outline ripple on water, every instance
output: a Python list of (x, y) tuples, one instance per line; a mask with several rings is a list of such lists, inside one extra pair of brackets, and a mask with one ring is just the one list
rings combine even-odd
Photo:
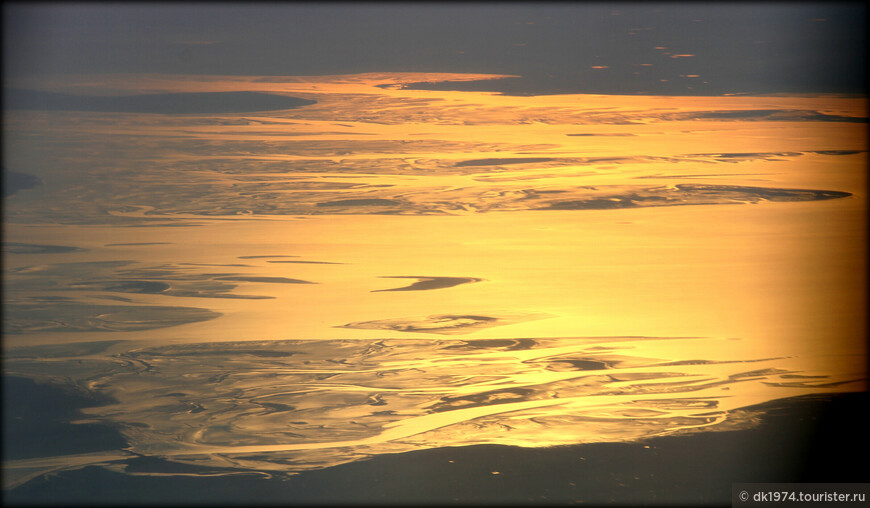
[[(733, 410), (778, 398), (826, 391), (851, 381), (803, 373), (789, 367), (788, 358), (723, 361), (688, 358), (659, 358), (633, 351), (640, 346), (663, 341), (701, 341), (714, 339), (692, 338), (595, 337), (554, 339), (257, 341), (185, 344), (135, 349), (94, 362), (100, 348), (71, 346), (67, 356), (59, 345), (13, 349), (7, 359), (9, 372), (38, 377), (43, 359), (52, 358), (52, 370), (118, 400), (116, 404), (85, 409), (88, 418), (120, 427), (136, 453), (192, 464), (255, 470), (297, 471), (330, 466), (380, 454), (457, 445), (502, 444), (533, 447), (608, 441), (630, 441), (658, 435), (747, 424), (728, 419)], [(74, 354), (91, 354), (91, 361), (82, 363)]]

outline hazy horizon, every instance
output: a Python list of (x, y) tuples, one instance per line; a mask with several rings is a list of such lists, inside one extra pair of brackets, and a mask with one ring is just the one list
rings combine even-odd
[(783, 3), (541, 3), (443, 4), (419, 3), (161, 4), (113, 4), (4, 2), (4, 73), (8, 79), (23, 75), (121, 73), (159, 73), (290, 76), (402, 71), (520, 75), (522, 93), (722, 94), (727, 93), (863, 93), (865, 89), (865, 33), (866, 7), (861, 2)]

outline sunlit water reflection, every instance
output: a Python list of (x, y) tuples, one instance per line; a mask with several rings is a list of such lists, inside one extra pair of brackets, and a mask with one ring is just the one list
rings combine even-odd
[[(87, 417), (116, 423), (130, 441), (130, 452), (202, 465), (291, 472), (334, 465), (377, 454), (435, 447), (480, 444), (543, 446), (609, 441), (623, 441), (720, 425), (732, 410), (768, 400), (856, 385), (848, 375), (809, 375), (793, 367), (788, 358), (699, 358), (691, 355), (663, 358), (653, 356), (665, 341), (676, 352), (684, 342), (717, 342), (701, 338), (604, 337), (496, 340), (363, 340), (230, 342), (141, 348), (100, 359), (94, 356), (67, 357), (83, 346), (28, 348), (13, 354), (13, 373), (40, 376), (49, 360), (34, 360), (41, 349), (52, 353), (52, 373), (111, 396), (119, 403), (85, 410)], [(727, 345), (711, 344), (709, 350), (728, 350)]]
[(477, 93), (414, 91), (376, 84), (421, 81), (421, 77), (383, 74), (333, 78), (204, 78), (194, 83), (164, 77), (114, 78), (117, 89), (175, 91), (271, 90), (318, 101), (298, 109), (250, 114), (161, 115), (56, 111), (4, 111), (10, 168), (40, 177), (7, 199), (4, 233), (4, 372), (111, 395), (114, 404), (85, 409), (81, 421), (108, 423), (120, 429), (130, 444), (126, 451), (5, 462), (17, 482), (53, 469), (98, 463), (118, 469), (134, 453), (202, 466), (293, 473), (392, 452), (487, 443), (534, 447), (636, 439), (658, 435), (749, 427), (755, 420), (739, 409), (788, 396), (866, 389), (864, 334), (866, 120), (860, 99), (780, 97), (703, 98), (571, 96), (517, 98)]

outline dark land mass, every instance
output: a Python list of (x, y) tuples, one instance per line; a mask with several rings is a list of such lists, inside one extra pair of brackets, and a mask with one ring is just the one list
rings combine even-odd
[(317, 103), (317, 101), (257, 92), (212, 92), (155, 94), (124, 96), (86, 96), (18, 89), (4, 89), (4, 109), (45, 110), (136, 113), (179, 114), (210, 114), (233, 113), (291, 109)]
[(80, 408), (91, 407), (109, 404), (111, 400), (98, 398), (92, 394), (36, 383), (29, 379), (10, 376), (3, 376), (3, 447), (2, 452), (3, 460), (11, 460), (93, 452), (119, 449), (127, 446), (126, 440), (115, 428), (100, 424), (69, 424), (70, 420), (81, 417)]
[[(687, 435), (658, 437), (631, 443), (601, 443), (543, 448), (524, 448), (496, 445), (449, 447), (386, 455), (285, 478), (248, 474), (216, 477), (176, 476), (131, 476), (93, 466), (38, 478), (5, 493), (6, 504), (36, 503), (55, 504), (206, 503), (251, 505), (324, 503), (381, 505), (386, 504), (567, 504), (602, 505), (619, 504), (698, 505), (731, 506), (731, 483), (801, 482), (834, 483), (868, 482), (867, 469), (854, 464), (853, 457), (866, 457), (870, 441), (866, 432), (868, 393), (806, 396), (780, 400), (749, 408), (761, 414), (760, 423), (751, 429), (701, 432)], [(197, 472), (153, 457), (128, 460), (130, 471)], [(37, 397), (21, 400), (27, 407), (38, 403)], [(203, 468), (200, 473), (215, 473)]]
[[(15, 194), (21, 190), (31, 189), (43, 184), (42, 180), (33, 175), (9, 170), (4, 167), (2, 170), (2, 193), (4, 198)], [(8, 106), (4, 105), (4, 109)]]

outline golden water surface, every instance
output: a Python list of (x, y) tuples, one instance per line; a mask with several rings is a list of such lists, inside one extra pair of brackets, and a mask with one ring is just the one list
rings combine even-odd
[(484, 443), (537, 446), (633, 440), (656, 435), (738, 428), (754, 422), (741, 408), (789, 396), (866, 390), (865, 316), (866, 100), (828, 96), (665, 97), (578, 95), (515, 97), (484, 93), (404, 90), (401, 83), (481, 78), (474, 75), (382, 74), (318, 77), (104, 76), (37, 83), (45, 90), (92, 94), (258, 91), (316, 100), (316, 105), (268, 112), (184, 115), (11, 110), (4, 112), (4, 166), (40, 177), (44, 185), (4, 198), (4, 373), (96, 391), (112, 397), (116, 403), (86, 409), (81, 421), (117, 425), (130, 444), (128, 450), (5, 462), (7, 487), (48, 471), (97, 464), (118, 469), (135, 453), (191, 464), (273, 473), (294, 473), (393, 452)]

